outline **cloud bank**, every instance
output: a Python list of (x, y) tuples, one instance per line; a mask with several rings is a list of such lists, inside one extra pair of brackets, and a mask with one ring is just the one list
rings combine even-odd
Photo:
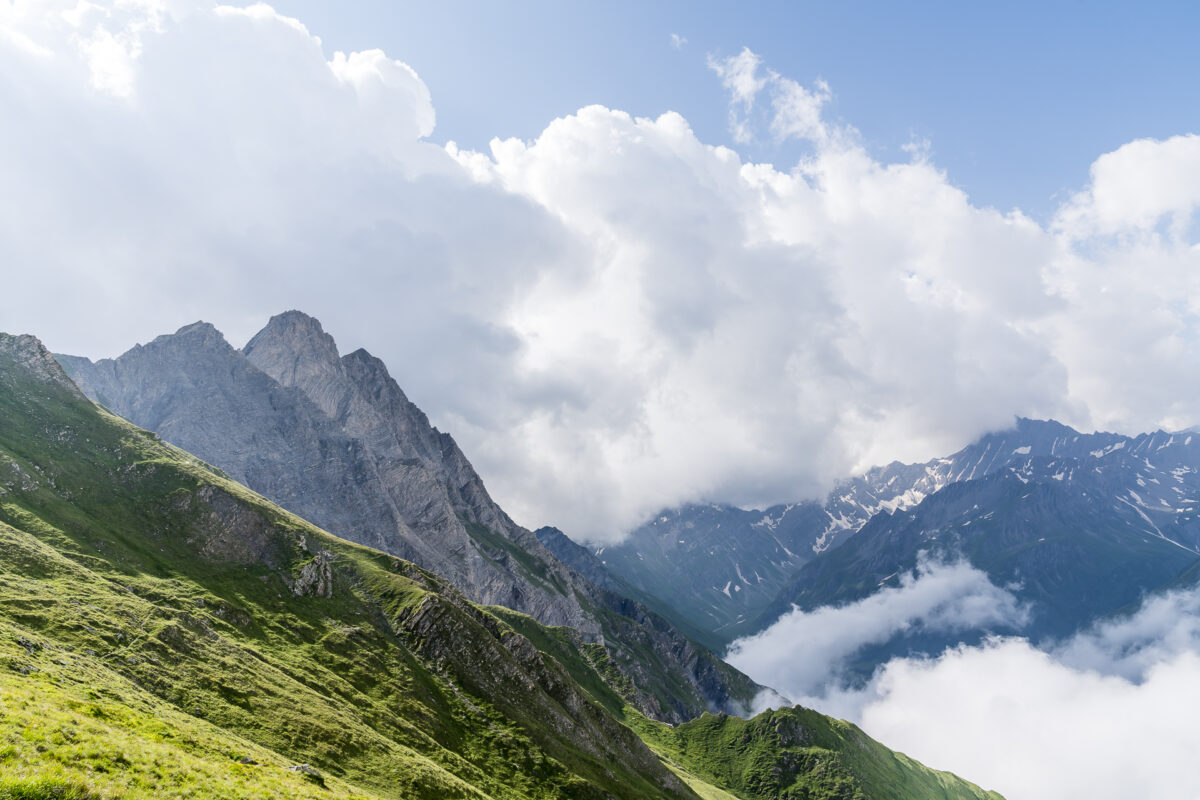
[(875, 681), (858, 717), (865, 730), (912, 756), (971, 777), (972, 781), (994, 787), (1012, 800), (1119, 800), (1136, 796), (1183, 800), (1200, 796), (1200, 777), (1194, 768), (1194, 754), (1200, 743), (1193, 702), (1200, 679), (1200, 596), (1190, 591), (1150, 601), (1137, 615), (1078, 636), (1047, 653), (1020, 639), (998, 639), (983, 647), (951, 650), (934, 660), (906, 660), (889, 663)]
[(847, 659), (867, 645), (886, 643), (895, 637), (915, 633), (954, 633), (972, 630), (1019, 630), (1029, 622), (1029, 609), (1006, 590), (991, 583), (986, 574), (963, 560), (950, 563), (929, 560), (923, 553), (917, 569), (900, 577), (900, 586), (884, 588), (861, 600), (839, 607), (821, 607), (808, 613), (794, 608), (763, 632), (733, 642), (725, 659), (760, 682), (801, 703), (815, 697), (824, 698), (840, 689), (840, 681)]
[(176, 0), (111, 3), (0, 3), (0, 244), (5, 290), (0, 297), (0, 329), (35, 332), (57, 350), (104, 357), (203, 317), (241, 343), (278, 310), (297, 306), (319, 317), (346, 348), (365, 346), (385, 359), (409, 394), (460, 441), (499, 501), (524, 525), (557, 524), (575, 537), (609, 541), (662, 507), (705, 498), (752, 506), (822, 494), (836, 478), (881, 461), (930, 458), (1023, 415), (1115, 429), (1179, 427), (1199, 422), (1200, 362), (1196, 334), (1200, 251), (1194, 223), (1200, 183), (1200, 136), (1133, 142), (1096, 160), (1089, 181), (1044, 225), (1019, 212), (977, 207), (917, 146), (906, 163), (881, 163), (849, 126), (829, 117), (834, 88), (779, 76), (750, 50), (709, 64), (728, 93), (736, 137), (801, 141), (810, 155), (794, 165), (757, 164), (698, 140), (685, 119), (669, 111), (651, 120), (594, 105), (555, 120), (533, 141), (497, 140), (483, 153), (436, 143), (436, 101), (412, 67), (383, 52), (325, 53), (315, 33), (261, 5), (236, 8)]
[[(948, 624), (951, 629), (986, 628), (989, 622), (1020, 623), (1023, 611), (1013, 604), (1004, 609), (1004, 593), (968, 566), (931, 567), (898, 589), (888, 589), (850, 606), (791, 615), (762, 635), (735, 644), (732, 661), (758, 680), (769, 682), (802, 703), (855, 722), (872, 736), (932, 767), (950, 770), (1013, 800), (1120, 800), (1143, 797), (1183, 800), (1200, 796), (1200, 777), (1194, 768), (1194, 754), (1200, 743), (1193, 702), (1200, 679), (1200, 589), (1148, 598), (1135, 614), (1100, 624), (1065, 641), (1040, 649), (1017, 637), (993, 638), (978, 647), (958, 646), (932, 658), (897, 658), (882, 666), (864, 688), (848, 688), (839, 682), (838, 661), (856, 644), (874, 642), (916, 624)], [(763, 697), (763, 706), (780, 706), (781, 698)], [(1002, 606), (990, 609), (985, 600), (998, 597)]]

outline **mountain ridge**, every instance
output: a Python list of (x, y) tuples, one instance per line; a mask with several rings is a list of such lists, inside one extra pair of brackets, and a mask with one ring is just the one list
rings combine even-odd
[(556, 558), (533, 533), (515, 524), (488, 494), (479, 477), (450, 435), (436, 430), (391, 377), (383, 363), (361, 349), (340, 357), (334, 339), (310, 316), (294, 310), (276, 316), (239, 352), (212, 325), (197, 323), (134, 348), (118, 358), (98, 361), (61, 355), (60, 360), (88, 396), (194, 454), (286, 508), (342, 536), (414, 562), (447, 578), (473, 601), (527, 612), (544, 624), (569, 626), (610, 649), (638, 692), (633, 702), (651, 717), (677, 723), (706, 711), (738, 711), (748, 706), (761, 688), (634, 600), (593, 583)]

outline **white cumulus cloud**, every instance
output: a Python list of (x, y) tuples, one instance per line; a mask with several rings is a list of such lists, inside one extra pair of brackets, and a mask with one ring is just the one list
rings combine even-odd
[(1194, 719), (1196, 687), (1200, 682), (1200, 599), (1194, 590), (1149, 600), (1136, 615), (1089, 630), (1044, 653), (1022, 639), (997, 639), (983, 646), (952, 649), (933, 660), (900, 660), (889, 663), (856, 701), (862, 704), (856, 718), (871, 735), (924, 762), (965, 775), (1016, 800), (1124, 800), (1133, 796), (1181, 800), (1200, 796), (1200, 777), (1194, 768), (1194, 754), (1200, 745), (1200, 731)]
[(436, 100), (401, 52), (326, 53), (315, 32), (261, 4), (238, 8), (181, 0), (114, 3), (0, 3), (0, 270), (0, 328), (38, 333), (56, 350), (104, 357), (203, 317), (241, 344), (273, 313), (295, 306), (316, 315), (347, 349), (363, 345), (385, 359), (409, 394), (460, 441), (501, 503), (524, 525), (555, 523), (580, 539), (611, 540), (663, 506), (706, 499), (753, 505), (819, 495), (837, 478), (874, 463), (929, 458), (1024, 414), (1112, 428), (1194, 425), (1200, 391), (1194, 186), (1200, 184), (1192, 137), (1135, 143), (1098, 159), (1090, 179), (1049, 224), (977, 205), (917, 147), (903, 162), (881, 162), (847, 125), (830, 121), (831, 87), (777, 75), (751, 50), (712, 63), (744, 135), (802, 140), (810, 153), (795, 166), (749, 163), (733, 150), (706, 143), (674, 112), (647, 119), (593, 105), (551, 122), (533, 141), (495, 140), (486, 153), (435, 143)]
[(822, 109), (832, 98), (831, 89), (825, 81), (819, 80), (810, 89), (763, 66), (762, 58), (748, 48), (744, 48), (738, 55), (724, 58), (709, 56), (707, 62), (710, 69), (719, 77), (731, 96), (730, 125), (735, 141), (746, 144), (755, 138), (754, 125), (751, 115), (760, 94), (765, 90), (769, 92), (771, 113), (769, 120), (770, 131), (778, 140), (803, 139), (825, 144), (831, 134), (835, 132), (822, 116)]

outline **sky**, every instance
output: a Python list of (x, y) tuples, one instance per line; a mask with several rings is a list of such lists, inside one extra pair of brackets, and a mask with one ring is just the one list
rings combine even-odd
[(103, 358), (203, 318), (240, 346), (275, 313), (297, 307), (319, 318), (345, 352), (361, 346), (382, 357), (411, 398), (457, 439), (498, 501), (523, 525), (554, 524), (581, 541), (611, 542), (664, 507), (707, 500), (753, 507), (823, 495), (838, 479), (892, 459), (918, 461), (947, 453), (1021, 415), (1126, 432), (1200, 424), (1196, 209), (1200, 203), (1196, 13), (1186, 5), (1022, 4), (770, 4), (743, 7), (690, 3), (518, 4), (300, 3), (216, 6), (197, 0), (0, 2), (0, 329), (37, 334), (55, 351)]
[(438, 113), (437, 141), (453, 140), (465, 147), (485, 150), (492, 137), (534, 139), (550, 120), (595, 103), (654, 118), (668, 109), (681, 113), (704, 143), (734, 146), (744, 157), (788, 167), (804, 149), (763, 139), (747, 146), (730, 137), (724, 96), (705, 65), (707, 55), (731, 56), (747, 45), (777, 71), (802, 82), (823, 78), (835, 90), (830, 114), (858, 128), (874, 156), (888, 160), (903, 159), (905, 145), (928, 139), (934, 160), (976, 205), (1021, 209), (1044, 222), (1063, 198), (1084, 184), (1093, 158), (1137, 138), (1160, 138), (1195, 130), (1200, 119), (1200, 85), (1193, 79), (1200, 64), (1194, 45), (1200, 14), (1194, 3), (1038, 2), (980, 3), (942, 2), (900, 3), (767, 1), (746, 5), (717, 2), (517, 2), (513, 3), (284, 0), (274, 7), (305, 22), (328, 48), (349, 51), (380, 47), (414, 67), (434, 94)]

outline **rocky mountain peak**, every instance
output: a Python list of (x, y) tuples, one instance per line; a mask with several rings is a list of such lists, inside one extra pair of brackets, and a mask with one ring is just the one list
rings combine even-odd
[(80, 397), (84, 396), (71, 380), (50, 352), (39, 339), (31, 335), (12, 335), (0, 332), (0, 356), (5, 356), (19, 367), (26, 369), (39, 380), (56, 384), (70, 391)]
[(342, 361), (348, 374), (363, 392), (380, 399), (384, 398), (398, 410), (402, 410), (402, 416), (408, 419), (413, 427), (414, 433), (423, 431), (427, 427), (430, 433), (436, 433), (425, 413), (412, 403), (402, 389), (391, 375), (383, 361), (366, 350), (360, 348), (343, 357)]
[(172, 335), (163, 335), (158, 337), (150, 344), (161, 344), (169, 343), (173, 346), (232, 349), (220, 331), (210, 323), (205, 321), (198, 321), (182, 327)]
[(319, 320), (298, 310), (291, 310), (272, 317), (266, 326), (249, 341), (243, 349), (244, 355), (256, 354), (259, 359), (265, 359), (272, 354), (285, 352), (295, 361), (309, 361), (327, 364), (338, 360), (339, 356), (336, 344), (332, 336), (325, 332)]
[(251, 363), (284, 386), (299, 388), (307, 393), (327, 415), (336, 416), (346, 376), (335, 341), (323, 328), (319, 320), (296, 309), (272, 317), (266, 326), (247, 343), (242, 352)]

